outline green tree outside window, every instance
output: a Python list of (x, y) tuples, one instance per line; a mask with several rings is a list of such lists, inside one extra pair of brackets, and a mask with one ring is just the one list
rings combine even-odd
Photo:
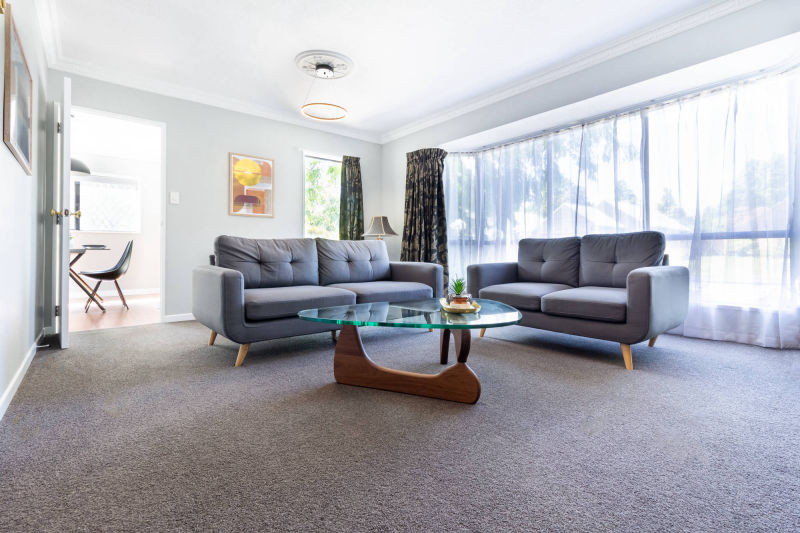
[(331, 239), (339, 239), (339, 219), (341, 163), (324, 159), (307, 156), (304, 159), (304, 172), (305, 176), (304, 185), (305, 204), (304, 213), (304, 232), (306, 237), (319, 237)]

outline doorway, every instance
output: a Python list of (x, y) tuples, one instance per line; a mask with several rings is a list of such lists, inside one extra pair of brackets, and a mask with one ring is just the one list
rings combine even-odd
[(69, 198), (67, 202), (73, 214), (81, 214), (69, 218), (70, 281), (69, 286), (69, 332), (157, 323), (162, 320), (162, 264), (164, 167), (163, 163), (164, 125), (157, 123), (82, 107), (73, 106), (71, 112)]

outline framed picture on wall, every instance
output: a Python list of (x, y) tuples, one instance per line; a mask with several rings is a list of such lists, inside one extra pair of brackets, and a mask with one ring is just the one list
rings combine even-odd
[(6, 4), (5, 25), (4, 91), (3, 140), (28, 175), (32, 173), (31, 169), (32, 147), (32, 110), (33, 104), (32, 79), (12, 16), (11, 6)]
[(233, 153), (229, 153), (229, 215), (264, 217), (274, 217), (274, 160), (260, 157)]

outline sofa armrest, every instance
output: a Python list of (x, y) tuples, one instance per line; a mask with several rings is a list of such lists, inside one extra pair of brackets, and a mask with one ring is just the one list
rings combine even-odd
[(218, 333), (229, 338), (234, 331), (241, 328), (244, 323), (244, 281), (242, 273), (236, 270), (211, 265), (194, 267), (192, 275), (192, 311), (196, 320)]
[(687, 316), (689, 296), (689, 272), (687, 268), (682, 266), (654, 266), (635, 269), (627, 275), (628, 322), (639, 326), (647, 332), (643, 339), (648, 339), (667, 331), (681, 324)]
[(390, 266), (391, 272), (390, 276), (392, 281), (402, 281), (423, 283), (431, 287), (435, 298), (441, 298), (443, 291), (443, 267), (439, 264), (420, 262), (390, 262)]
[(518, 264), (515, 262), (506, 262), (504, 263), (489, 263), (470, 265), (467, 268), (467, 291), (474, 297), (479, 297), (479, 293), (480, 289), (493, 285), (518, 282)]

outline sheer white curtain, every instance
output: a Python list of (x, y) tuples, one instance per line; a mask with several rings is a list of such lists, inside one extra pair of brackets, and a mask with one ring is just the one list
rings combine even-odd
[(670, 263), (689, 266), (692, 281), (689, 316), (676, 333), (698, 337), (729, 340), (774, 347), (800, 347), (800, 201), (796, 193), (800, 182), (800, 75), (798, 70), (745, 82), (524, 141), (477, 152), (449, 154), (445, 162), (445, 194), (448, 222), (450, 272), (462, 276), (470, 263), (516, 260), (517, 243), (523, 237), (553, 237), (650, 229), (665, 232)]

